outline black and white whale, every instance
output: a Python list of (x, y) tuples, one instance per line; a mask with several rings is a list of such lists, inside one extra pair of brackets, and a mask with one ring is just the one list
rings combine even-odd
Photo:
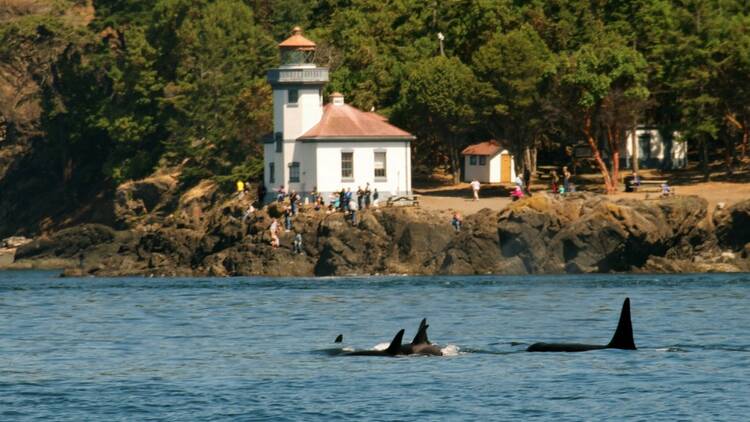
[(423, 355), (442, 356), (443, 354), (442, 350), (437, 346), (433, 345), (429, 340), (427, 334), (427, 328), (429, 327), (425, 317), (421, 322), (417, 333), (410, 344), (402, 345), (401, 352), (405, 355), (410, 355), (414, 354), (419, 355)]
[(354, 351), (343, 353), (343, 355), (348, 356), (394, 356), (401, 355), (402, 343), (403, 337), (405, 330), (401, 329), (394, 337), (387, 349), (381, 350), (366, 350)]
[(528, 347), (526, 351), (533, 352), (578, 352), (605, 349), (613, 349), (636, 350), (636, 346), (634, 342), (630, 311), (630, 299), (626, 298), (623, 304), (617, 328), (610, 342), (606, 345), (596, 345), (573, 343), (546, 343), (542, 342), (533, 344)]
[[(443, 354), (441, 349), (430, 342), (426, 332), (429, 327), (425, 318), (421, 322), (417, 333), (410, 344), (402, 344), (404, 331), (403, 329), (397, 334), (386, 349), (382, 350), (367, 350), (347, 352), (342, 354), (350, 356), (385, 356), (408, 355), (421, 355), (442, 356)], [(343, 343), (343, 334), (336, 337), (335, 343)], [(398, 338), (398, 346), (396, 349), (395, 343)]]

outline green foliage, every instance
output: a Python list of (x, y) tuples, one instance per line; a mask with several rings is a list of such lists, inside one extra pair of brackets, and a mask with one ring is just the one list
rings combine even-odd
[[(99, 182), (114, 183), (145, 176), (160, 166), (181, 166), (185, 183), (208, 177), (220, 182), (261, 177), (262, 136), (272, 128), (271, 91), (264, 73), (278, 63), (276, 44), (297, 24), (317, 43), (316, 62), (331, 69), (331, 84), (325, 89), (343, 91), (349, 102), (367, 111), (374, 107), (416, 134), (414, 164), (434, 166), (447, 163), (457, 171), (459, 149), (469, 142), (493, 136), (508, 140), (516, 154), (551, 139), (560, 144), (580, 140), (584, 116), (593, 120), (589, 132), (596, 141), (618, 138), (637, 121), (678, 129), (689, 141), (713, 142), (726, 136), (739, 141), (750, 125), (750, 7), (740, 0), (638, 0), (628, 1), (558, 0), (425, 0), (94, 0), (95, 16), (90, 25), (74, 24), (70, 11), (84, 2), (60, 0), (28, 3), (32, 9), (0, 12), (0, 111), (16, 125), (43, 138), (45, 171), (65, 189), (83, 190)], [(441, 57), (437, 33), (443, 33), (445, 57)]]
[[(524, 148), (533, 146), (540, 136), (547, 123), (545, 107), (549, 94), (548, 86), (556, 71), (557, 59), (537, 32), (529, 25), (524, 25), (509, 32), (496, 34), (478, 50), (473, 59), (473, 63), (479, 77), (491, 85), (483, 102), (483, 124), (493, 136), (511, 142), (509, 146), (519, 157)], [(521, 165), (521, 160), (517, 160), (517, 164)]]
[(422, 138), (437, 141), (436, 146), (450, 157), (450, 165), (455, 178), (459, 170), (459, 152), (467, 142), (467, 136), (478, 123), (477, 100), (488, 87), (479, 82), (470, 68), (456, 58), (447, 58), (438, 56), (418, 62), (409, 71), (402, 85), (401, 100), (397, 105), (394, 118)]

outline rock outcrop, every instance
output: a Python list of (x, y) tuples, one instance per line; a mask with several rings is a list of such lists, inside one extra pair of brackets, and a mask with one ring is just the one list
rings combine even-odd
[[(562, 199), (541, 194), (513, 203), (502, 212), (483, 210), (466, 218), (458, 234), (450, 227), (451, 212), (428, 211), (417, 208), (380, 208), (358, 212), (354, 223), (342, 213), (328, 213), (304, 207), (293, 220), (293, 230), (280, 233), (280, 248), (272, 248), (268, 228), (275, 217), (281, 222), (281, 208), (274, 204), (247, 214), (247, 199), (232, 197), (211, 206), (217, 199), (216, 186), (207, 181), (178, 197), (170, 180), (164, 178), (123, 186), (118, 192), (118, 230), (103, 225), (83, 225), (61, 231), (17, 248), (16, 261), (51, 260), (64, 263), (71, 275), (259, 275), (310, 276), (385, 274), (521, 274), (640, 271), (671, 272), (698, 271), (739, 271), (750, 267), (750, 241), (736, 230), (747, 218), (747, 206), (740, 204), (715, 217), (716, 235), (707, 217), (707, 201), (697, 197), (677, 197), (649, 201), (611, 200), (605, 196), (580, 193)], [(304, 253), (294, 254), (292, 246), (295, 233), (301, 233)]]
[(714, 213), (713, 218), (716, 236), (721, 246), (736, 251), (742, 250), (750, 241), (750, 200), (745, 200), (730, 207), (718, 210)]

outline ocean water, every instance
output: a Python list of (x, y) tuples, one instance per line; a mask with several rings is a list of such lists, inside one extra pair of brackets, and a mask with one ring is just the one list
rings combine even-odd
[[(747, 420), (750, 410), (750, 274), (642, 275), (423, 277), (374, 277), (299, 279), (270, 278), (100, 279), (59, 278), (48, 272), (0, 272), (0, 420), (88, 421), (297, 420), (626, 420)], [(346, 347), (365, 350), (387, 341), (402, 327), (411, 340), (422, 317), (428, 317), (430, 339), (451, 353), (442, 357), (358, 357), (337, 355), (333, 339), (341, 332)], [(577, 353), (527, 353), (524, 348), (535, 341), (571, 341), (606, 344), (612, 336), (624, 297), (630, 297), (637, 351), (605, 350)]]

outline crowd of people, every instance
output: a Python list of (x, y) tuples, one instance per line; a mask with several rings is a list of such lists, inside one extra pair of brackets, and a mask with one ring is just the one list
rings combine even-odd
[[(339, 191), (330, 193), (327, 204), (322, 193), (315, 187), (304, 199), (305, 204), (311, 204), (315, 211), (325, 210), (327, 214), (338, 212), (344, 213), (348, 221), (353, 225), (357, 225), (357, 212), (378, 206), (380, 197), (377, 188), (372, 189), (368, 182), (364, 187), (360, 186), (354, 193), (350, 188), (343, 188)], [(298, 214), (303, 201), (302, 195), (293, 190), (288, 193), (282, 185), (276, 192), (276, 203), (282, 205), (283, 228), (285, 232), (295, 231), (293, 238), (292, 251), (299, 254), (303, 253), (303, 237), (301, 232), (294, 230), (293, 220)], [(550, 171), (550, 192), (556, 195), (563, 195), (575, 191), (572, 181), (572, 175), (567, 166), (563, 166), (560, 174), (555, 170)], [(527, 168), (521, 174), (517, 175), (514, 181), (514, 187), (510, 194), (511, 198), (515, 201), (527, 196), (531, 196), (531, 172)], [(277, 219), (273, 218), (269, 228), (272, 248), (277, 248), (281, 245), (279, 235), (281, 228)], [(634, 191), (641, 186), (642, 181), (637, 172), (633, 172), (631, 176), (626, 179), (626, 191)], [(456, 233), (462, 231), (463, 219), (459, 211), (454, 211), (450, 223)], [(473, 200), (478, 202), (481, 183), (475, 178), (470, 184)], [(241, 199), (248, 194), (249, 183), (238, 181), (237, 186), (238, 197)], [(267, 193), (265, 186), (259, 184), (257, 193), (259, 200), (258, 207), (262, 207), (262, 201)], [(661, 196), (668, 196), (674, 194), (672, 189), (665, 181), (661, 186)], [(243, 224), (256, 210), (255, 204), (250, 204), (243, 216), (242, 220)]]
[[(284, 186), (280, 186), (275, 192), (275, 202), (280, 206), (284, 232), (294, 232), (292, 248), (294, 253), (303, 253), (303, 238), (301, 233), (294, 229), (293, 222), (303, 204), (312, 206), (315, 211), (325, 210), (327, 214), (338, 212), (343, 212), (352, 226), (357, 224), (357, 212), (379, 206), (380, 194), (376, 188), (371, 188), (368, 182), (364, 187), (360, 186), (354, 193), (350, 188), (343, 188), (339, 191), (330, 193), (327, 204), (322, 194), (316, 187), (304, 197), (294, 190), (287, 192)], [(242, 218), (243, 225), (252, 216), (258, 207), (262, 207), (267, 190), (261, 183), (258, 187), (258, 203), (249, 205)], [(273, 217), (268, 230), (271, 238), (271, 246), (277, 249), (280, 245), (280, 233), (282, 229), (279, 220)], [(243, 199), (248, 193), (249, 183), (237, 181), (237, 194), (239, 199)]]

